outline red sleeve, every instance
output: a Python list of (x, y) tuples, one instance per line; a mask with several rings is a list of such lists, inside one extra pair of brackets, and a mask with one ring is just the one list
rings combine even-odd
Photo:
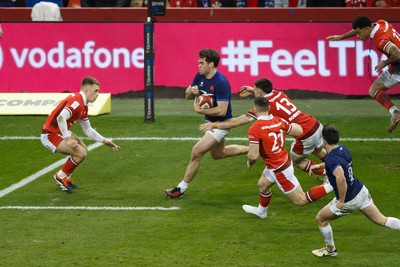
[(257, 117), (255, 113), (254, 108), (251, 108), (247, 113), (246, 115), (249, 117), (250, 117), (257, 120)]
[(254, 143), (258, 144), (260, 139), (258, 130), (257, 123), (255, 123), (249, 128), (248, 133), (248, 138), (250, 143)]

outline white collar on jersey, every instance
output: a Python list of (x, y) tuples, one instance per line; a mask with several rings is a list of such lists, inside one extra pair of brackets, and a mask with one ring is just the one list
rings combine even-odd
[(80, 93), (83, 99), (84, 105), (87, 106), (87, 100), (85, 95), (82, 91), (78, 92)]
[(260, 116), (256, 119), (259, 120), (270, 120), (274, 117), (270, 114), (269, 114), (265, 116)]
[[(371, 39), (374, 38), (374, 37), (376, 33), (380, 27), (380, 26), (377, 22), (376, 24), (371, 32), (370, 37)], [(388, 22), (386, 20), (385, 22), (385, 27), (384, 31), (386, 32), (388, 30), (389, 26)]]

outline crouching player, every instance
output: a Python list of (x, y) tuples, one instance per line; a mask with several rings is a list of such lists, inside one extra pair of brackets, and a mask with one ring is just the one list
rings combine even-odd
[(116, 152), (121, 148), (110, 140), (100, 135), (96, 130), (92, 128), (88, 118), (88, 104), (93, 102), (98, 98), (100, 87), (100, 83), (94, 77), (87, 77), (82, 80), (80, 92), (70, 95), (59, 104), (51, 113), (47, 118), (42, 130), (41, 139), (42, 144), (54, 153), (57, 153), (69, 155), (68, 159), (62, 167), (54, 176), (54, 180), (61, 190), (68, 193), (72, 193), (74, 188), (78, 187), (74, 184), (71, 175), (77, 166), (86, 158), (88, 150), (86, 146), (80, 138), (69, 130), (72, 124), (79, 121), (84, 133), (91, 139), (95, 141), (100, 142), (110, 147)]

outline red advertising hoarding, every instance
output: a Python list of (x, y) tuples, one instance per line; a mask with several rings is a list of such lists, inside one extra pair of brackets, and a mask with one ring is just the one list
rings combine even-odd
[[(298, 89), (352, 95), (368, 95), (368, 88), (377, 75), (372, 69), (383, 56), (371, 48), (369, 41), (363, 42), (355, 38), (337, 42), (330, 42), (324, 39), (328, 35), (345, 33), (352, 26), (348, 23), (155, 23), (155, 86), (184, 87), (189, 85), (197, 71), (198, 51), (204, 48), (213, 48), (221, 54), (221, 60), (218, 69), (227, 76), (231, 83), (233, 92), (237, 92), (241, 85), (251, 85), (258, 77), (267, 77), (273, 81), (275, 87), (281, 89)], [(143, 23), (3, 23), (4, 36), (0, 41), (0, 92), (55, 92), (76, 91), (83, 77), (89, 75), (98, 78), (102, 85), (102, 92), (114, 94), (144, 90), (144, 56)], [(392, 94), (400, 94), (400, 85), (388, 92)], [(395, 28), (400, 28), (400, 24), (394, 24)]]

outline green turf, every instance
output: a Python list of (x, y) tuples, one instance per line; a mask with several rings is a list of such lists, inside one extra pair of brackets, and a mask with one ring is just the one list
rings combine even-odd
[[(241, 208), (244, 203), (257, 205), (258, 199), (257, 181), (264, 166), (260, 159), (250, 172), (246, 168), (246, 156), (241, 156), (215, 161), (208, 154), (204, 157), (200, 171), (182, 199), (165, 199), (161, 190), (176, 185), (181, 179), (195, 141), (134, 141), (115, 140), (123, 148), (117, 153), (103, 146), (93, 150), (75, 173), (80, 188), (68, 195), (59, 191), (51, 180), (53, 171), (1, 198), (0, 206), (58, 206), (167, 207), (178, 206), (181, 210), (161, 211), (152, 210), (132, 211), (45, 210), (0, 210), (0, 266), (277, 266), (398, 266), (400, 256), (397, 250), (400, 233), (372, 224), (358, 212), (332, 223), (339, 254), (336, 259), (319, 259), (311, 254), (311, 250), (324, 246), (314, 219), (316, 212), (331, 199), (331, 195), (311, 205), (301, 208), (293, 206), (275, 186), (267, 220), (262, 220), (244, 213)], [(156, 123), (144, 123), (143, 99), (112, 99), (112, 114), (91, 118), (91, 124), (101, 133), (112, 138), (133, 137), (202, 137), (197, 128), (202, 121), (201, 116), (193, 114), (191, 101), (181, 100), (156, 100)], [(343, 141), (353, 153), (355, 173), (368, 187), (377, 205), (385, 215), (399, 217), (398, 193), (400, 189), (398, 152), (400, 147), (399, 141)], [(389, 122), (389, 114), (373, 100), (295, 100), (299, 108), (315, 116), (323, 123), (332, 123), (339, 129), (343, 138), (399, 138), (399, 131), (392, 134), (385, 133)], [(63, 158), (44, 149), (38, 140), (0, 140), (1, 154), (0, 191)], [(39, 136), (45, 116), (1, 116), (0, 136)], [(305, 190), (321, 182), (316, 179), (296, 170), (296, 174)], [(235, 100), (233, 106), (235, 115), (240, 115), (251, 107), (251, 100)], [(248, 125), (232, 130), (230, 137), (246, 137)], [(79, 125), (74, 125), (72, 130), (82, 136)], [(247, 141), (231, 141), (227, 143), (247, 144)], [(85, 139), (86, 144), (93, 143)]]

